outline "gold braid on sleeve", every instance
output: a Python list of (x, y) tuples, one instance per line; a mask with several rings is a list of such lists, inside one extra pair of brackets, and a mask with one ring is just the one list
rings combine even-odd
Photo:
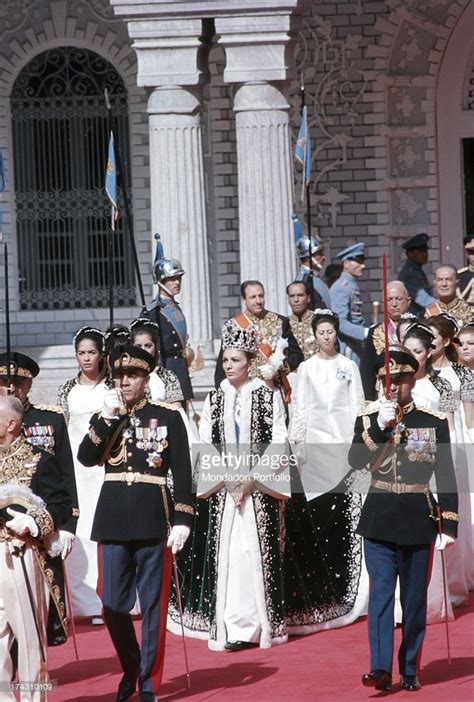
[(442, 518), (446, 520), (450, 520), (452, 521), (459, 522), (459, 514), (455, 512), (449, 511), (443, 511), (442, 514)]
[(51, 515), (46, 509), (36, 508), (32, 508), (27, 510), (27, 514), (33, 517), (34, 520), (38, 527), (39, 531), (38, 537), (43, 538), (50, 534), (54, 531), (54, 523), (53, 519)]
[(194, 514), (194, 509), (192, 506), (182, 503), (177, 503), (175, 506), (175, 511), (178, 512), (183, 512), (191, 515), (192, 517)]

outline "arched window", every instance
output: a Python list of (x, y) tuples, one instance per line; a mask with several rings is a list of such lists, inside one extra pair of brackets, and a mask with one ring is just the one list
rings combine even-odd
[[(20, 305), (22, 310), (103, 307), (108, 305), (109, 272), (107, 238), (110, 219), (110, 204), (105, 194), (104, 184), (108, 145), (108, 122), (103, 89), (108, 89), (117, 123), (125, 174), (128, 179), (128, 113), (126, 88), (121, 78), (111, 64), (93, 52), (73, 47), (62, 47), (49, 50), (35, 57), (20, 73), (13, 87), (11, 98), (15, 176), (15, 189), (19, 270)], [(135, 305), (135, 290), (132, 260), (121, 217), (114, 236), (113, 275), (115, 305)]]

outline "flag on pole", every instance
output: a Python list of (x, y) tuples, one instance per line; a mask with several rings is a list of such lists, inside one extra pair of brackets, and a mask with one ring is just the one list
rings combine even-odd
[(307, 118), (307, 106), (302, 107), (300, 130), (299, 128), (295, 150), (295, 159), (303, 165), (303, 177), (301, 201), (304, 201), (304, 197), (305, 187), (309, 185), (311, 177), (311, 140), (308, 129)]
[(7, 182), (3, 159), (3, 155), (0, 150), (0, 242), (2, 238), (3, 217), (3, 213), (1, 205), (2, 203), (2, 194), (6, 187)]
[(3, 155), (1, 151), (0, 152), (0, 193), (2, 193), (5, 189), (7, 181), (6, 176), (3, 159)]
[(118, 217), (117, 194), (117, 175), (114, 142), (113, 135), (111, 131), (109, 140), (108, 155), (105, 180), (105, 189), (111, 204), (111, 227), (112, 231), (115, 231), (115, 225)]

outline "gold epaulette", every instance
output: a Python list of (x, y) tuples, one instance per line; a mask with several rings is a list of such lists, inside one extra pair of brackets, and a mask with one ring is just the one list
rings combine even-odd
[(416, 409), (434, 416), (441, 419), (447, 419), (447, 416), (445, 412), (443, 412), (424, 407), (418, 407), (417, 405)]
[(179, 410), (180, 408), (172, 404), (160, 401), (156, 401), (150, 400), (149, 399), (148, 404), (155, 406), (163, 407), (163, 408), (175, 411)]
[(64, 416), (64, 412), (61, 407), (60, 407), (56, 405), (50, 405), (43, 404), (39, 405), (31, 405), (32, 408), (43, 411), (51, 411), (61, 415)]

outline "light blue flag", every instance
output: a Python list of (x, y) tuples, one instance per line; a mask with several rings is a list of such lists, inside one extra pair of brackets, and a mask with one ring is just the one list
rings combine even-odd
[(0, 150), (0, 239), (1, 241), (1, 236), (3, 224), (3, 213), (1, 205), (2, 194), (6, 187), (7, 182), (3, 159), (3, 155)]
[(111, 203), (111, 227), (112, 231), (115, 231), (115, 225), (118, 217), (117, 194), (117, 173), (113, 135), (111, 131), (109, 140), (108, 155), (105, 180), (105, 189), (108, 197)]
[(304, 201), (304, 195), (305, 187), (309, 185), (311, 177), (311, 139), (308, 128), (307, 119), (307, 106), (302, 107), (301, 122), (295, 149), (295, 159), (302, 164), (304, 174), (302, 188), (302, 195), (301, 200)]
[(5, 168), (4, 169), (3, 155), (1, 151), (0, 152), (0, 193), (1, 193), (5, 190), (7, 182)]

